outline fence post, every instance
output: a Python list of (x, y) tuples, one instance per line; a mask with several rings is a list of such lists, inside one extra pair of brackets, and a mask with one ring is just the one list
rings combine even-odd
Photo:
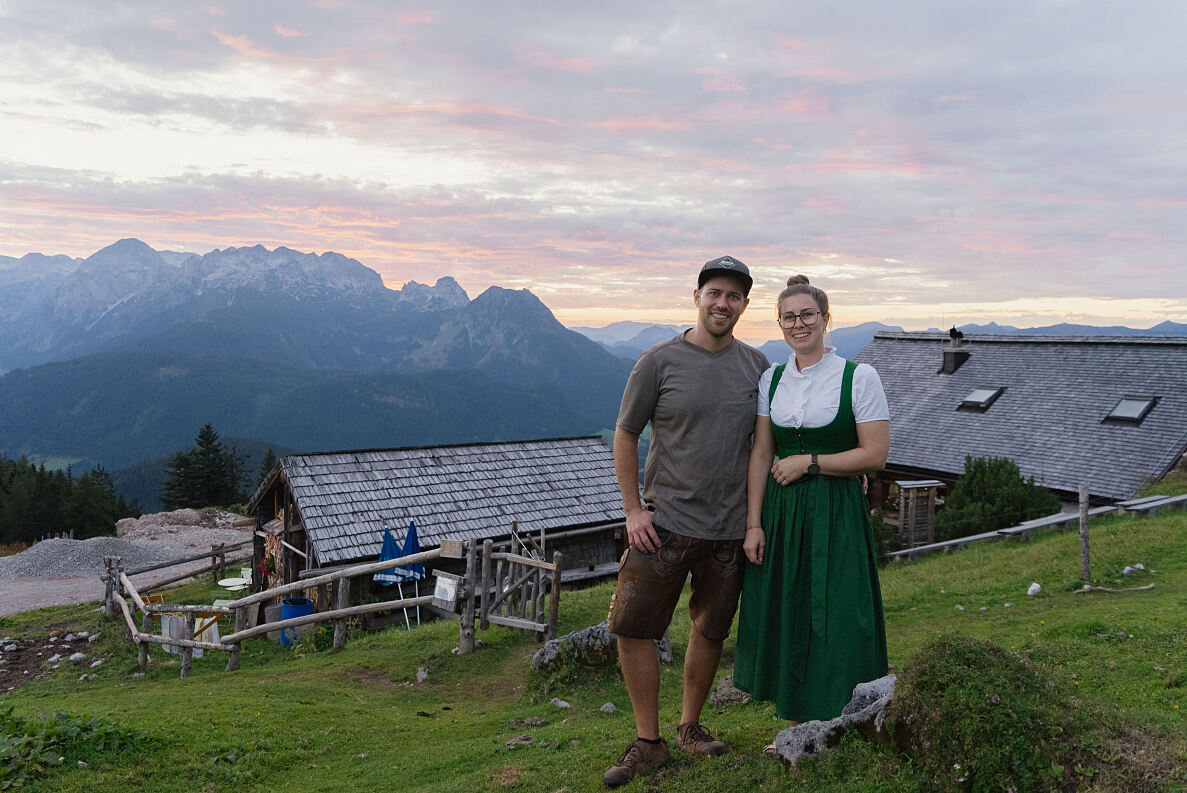
[(475, 632), (475, 600), (477, 596), (476, 577), (477, 572), (476, 547), (473, 540), (466, 540), (466, 559), (464, 583), (465, 591), (459, 631), (459, 654), (465, 654), (473, 651), (475, 646), (474, 636)]
[[(138, 664), (141, 670), (147, 670), (148, 660), (149, 641), (143, 640), (139, 642), (138, 653)], [(141, 623), (141, 633), (146, 634), (151, 633), (152, 625), (152, 616), (151, 612), (144, 611), (142, 616)]]
[(225, 543), (219, 543), (219, 578), (216, 580), (221, 580), (226, 578), (226, 556)]
[(112, 556), (104, 556), (103, 561), (105, 569), (105, 594), (104, 598), (105, 614), (108, 619), (114, 619), (114, 612), (115, 606), (113, 594), (114, 590), (114, 581), (112, 560)]
[[(240, 661), (242, 646), (242, 639), (234, 643), (229, 653), (226, 671), (230, 672), (238, 669)], [(234, 632), (237, 633), (247, 628), (248, 620), (248, 606), (236, 606), (235, 611)]]
[(554, 566), (551, 583), (550, 604), (550, 610), (547, 634), (549, 640), (556, 638), (559, 613), (559, 607), (561, 576), (563, 565), (563, 554), (559, 551), (553, 553), (553, 562)]
[(480, 626), (483, 631), (489, 629), (489, 610), (491, 587), (491, 558), (493, 541), (487, 538), (483, 543), (483, 553), (481, 571), (481, 586), (478, 591), (481, 598)]
[[(333, 581), (334, 595), (334, 608), (338, 610), (348, 608), (350, 597), (350, 578), (338, 578)], [(344, 648), (347, 637), (347, 617), (340, 617), (334, 621), (334, 631), (333, 648), (339, 650)]]
[(1081, 577), (1084, 582), (1090, 582), (1090, 577), (1089, 533), (1088, 528), (1089, 496), (1087, 484), (1079, 484), (1079, 523), (1081, 554)]
[[(193, 647), (188, 645), (181, 648), (181, 661), (180, 678), (186, 678), (190, 675), (192, 667)], [(183, 639), (193, 641), (195, 632), (195, 615), (193, 611), (184, 613), (184, 624)]]
[[(122, 561), (122, 557), (115, 557), (114, 574), (114, 587), (113, 592), (116, 592), (126, 600), (130, 599), (128, 593), (123, 583), (123, 578), (124, 570)], [(133, 629), (131, 625), (126, 625), (125, 631), (127, 640), (131, 641), (133, 638)]]

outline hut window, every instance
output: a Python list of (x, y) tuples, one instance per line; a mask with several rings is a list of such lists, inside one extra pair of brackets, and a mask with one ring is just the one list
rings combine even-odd
[(1102, 422), (1139, 425), (1156, 403), (1157, 398), (1144, 396), (1125, 396), (1117, 403)]
[(1005, 389), (1000, 387), (983, 387), (972, 390), (962, 401), (957, 409), (974, 412), (985, 412), (1001, 395)]

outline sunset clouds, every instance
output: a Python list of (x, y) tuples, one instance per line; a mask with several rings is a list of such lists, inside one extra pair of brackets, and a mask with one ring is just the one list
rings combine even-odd
[(1186, 322), (1187, 152), (1182, 143), (1187, 104), (1187, 59), (1180, 42), (1187, 11), (1179, 2), (823, 3), (399, 3), (383, 2), (43, 3), (3, 0), (0, 17), (0, 255), (34, 251), (84, 256), (121, 237), (136, 236), (156, 248), (195, 251), (258, 243), (348, 254), (380, 272), (390, 287), (452, 274), (473, 295), (492, 284), (532, 289), (568, 324), (599, 324), (621, 318), (677, 322), (693, 317), (689, 296), (698, 263), (728, 251), (753, 266), (757, 290), (743, 335), (768, 339), (773, 293), (790, 272), (804, 272), (831, 292), (839, 324), (879, 319), (908, 327), (991, 320), (1018, 325), (1071, 321), (1147, 326), (1167, 318)]

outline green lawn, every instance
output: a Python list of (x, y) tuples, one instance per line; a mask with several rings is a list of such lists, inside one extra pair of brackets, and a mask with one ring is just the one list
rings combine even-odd
[[(66, 622), (104, 631), (94, 650), (108, 657), (95, 681), (78, 682), (79, 669), (63, 669), (4, 697), (19, 717), (62, 712), (147, 731), (150, 742), (133, 750), (95, 752), (83, 769), (72, 758), (26, 785), (31, 791), (348, 791), (601, 790), (600, 776), (634, 734), (629, 705), (616, 670), (586, 672), (554, 688), (527, 673), (536, 643), (502, 628), (479, 633), (484, 644), (474, 655), (455, 656), (456, 622), (354, 635), (344, 651), (298, 652), (261, 640), (246, 643), (240, 671), (226, 674), (222, 652), (196, 660), (191, 678), (178, 679), (178, 662), (154, 646), (148, 676), (136, 679), (136, 648), (122, 640), (122, 625), (106, 624), (86, 606), (0, 619), (0, 631), (13, 636), (36, 633), (46, 624)], [(883, 569), (882, 582), (892, 665), (902, 666), (928, 639), (952, 631), (993, 641), (1051, 664), (1100, 717), (1119, 767), (1135, 757), (1147, 779), (1100, 774), (1095, 790), (1183, 790), (1187, 780), (1187, 511), (1152, 519), (1113, 519), (1092, 524), (1093, 583), (1114, 588), (1155, 583), (1153, 591), (1079, 594), (1079, 540), (1074, 532), (988, 544)], [(646, 782), (625, 789), (727, 793), (753, 790), (916, 791), (929, 789), (907, 760), (855, 739), (789, 773), (759, 752), (781, 726), (766, 703), (706, 712), (706, 722), (736, 750), (723, 758), (697, 759), (683, 756)], [(562, 633), (603, 620), (612, 588), (604, 585), (562, 596)], [(680, 662), (663, 670), (661, 722), (672, 726), (679, 717)], [(687, 614), (679, 612), (671, 633), (679, 652), (689, 633)], [(193, 584), (182, 592), (190, 602), (210, 602), (208, 587)], [(508, 749), (509, 739), (530, 735), (532, 744)], [(720, 675), (728, 674), (734, 648), (730, 642)], [(1122, 576), (1123, 567), (1141, 562), (1147, 570)], [(1025, 595), (1032, 580), (1044, 587), (1037, 598)], [(571, 703), (567, 710), (549, 703), (555, 695)], [(607, 700), (619, 707), (613, 715), (599, 711)], [(522, 724), (529, 716), (544, 720), (543, 726)]]

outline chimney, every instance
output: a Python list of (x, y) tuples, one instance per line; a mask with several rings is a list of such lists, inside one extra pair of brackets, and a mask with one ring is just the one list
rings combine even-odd
[(950, 343), (943, 348), (943, 364), (938, 373), (945, 374), (954, 374), (972, 355), (964, 345), (962, 332), (954, 326), (949, 330)]

